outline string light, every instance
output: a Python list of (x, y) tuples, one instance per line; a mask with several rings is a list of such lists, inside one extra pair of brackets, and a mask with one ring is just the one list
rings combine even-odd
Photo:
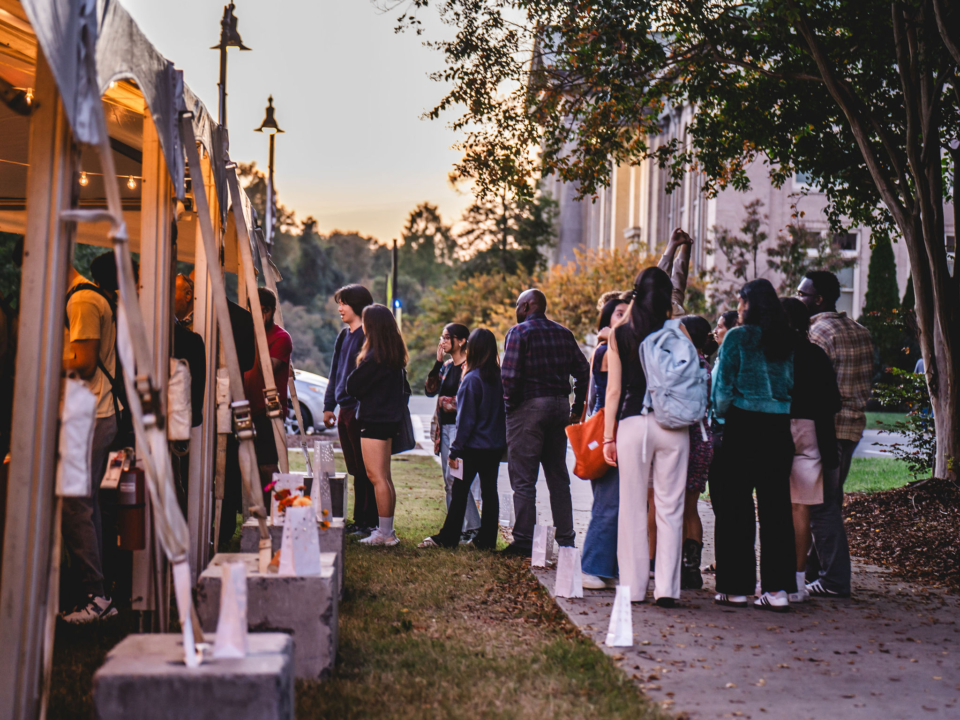
[(33, 90), (32, 88), (27, 88), (24, 99), (27, 105), (31, 105), (34, 97)]
[(137, 188), (137, 184), (135, 178), (131, 175), (128, 179), (127, 184), (126, 182), (127, 187), (131, 190), (135, 190)]
[(79, 179), (79, 183), (82, 187), (86, 187), (88, 185), (89, 181), (88, 177), (86, 172), (81, 171)]

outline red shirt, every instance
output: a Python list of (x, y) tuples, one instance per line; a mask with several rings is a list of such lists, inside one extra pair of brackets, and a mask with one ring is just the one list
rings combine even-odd
[[(275, 323), (266, 333), (270, 358), (282, 361), (281, 368), (274, 370), (274, 377), (281, 405), (285, 412), (286, 407), (290, 366), (290, 360), (292, 352), (292, 340), (290, 335), (281, 327)], [(259, 355), (253, 368), (244, 374), (244, 391), (249, 402), (252, 414), (260, 414), (265, 412), (265, 399), (263, 393), (265, 387)]]

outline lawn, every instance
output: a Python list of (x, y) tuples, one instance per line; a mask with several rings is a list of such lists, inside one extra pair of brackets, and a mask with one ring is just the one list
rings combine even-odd
[(853, 458), (851, 469), (844, 486), (844, 492), (863, 492), (870, 493), (902, 487), (914, 479), (910, 474), (906, 463), (893, 458)]
[(901, 413), (889, 412), (867, 412), (866, 415), (867, 422), (866, 429), (892, 429), (894, 423), (903, 420), (905, 416)]
[(347, 548), (345, 597), (340, 607), (340, 650), (334, 676), (323, 683), (298, 683), (297, 712), (298, 718), (544, 718), (649, 718), (664, 717), (593, 643), (579, 635), (521, 562), (465, 546), (455, 551), (415, 548), (425, 536), (438, 530), (444, 517), (442, 481), (437, 463), (427, 456), (401, 456), (393, 462), (398, 499), (396, 526), (402, 544), (393, 548), (366, 548), (351, 538)]

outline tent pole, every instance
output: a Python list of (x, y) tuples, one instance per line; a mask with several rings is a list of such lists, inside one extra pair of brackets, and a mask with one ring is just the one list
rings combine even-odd
[(55, 481), (63, 343), (64, 302), (71, 243), (68, 225), (60, 222), (59, 214), (71, 206), (77, 157), (55, 83), (43, 54), (38, 52), (35, 95), (37, 101), (30, 122), (30, 154), (27, 187), (27, 214), (20, 305), (31, 309), (35, 321), (21, 326), (18, 343), (8, 493), (0, 597), (0, 719), (37, 718), (41, 688), (41, 667), (54, 519)]

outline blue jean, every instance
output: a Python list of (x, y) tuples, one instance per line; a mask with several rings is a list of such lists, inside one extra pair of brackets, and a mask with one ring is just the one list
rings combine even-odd
[[(448, 463), (450, 446), (456, 436), (456, 425), (442, 425), (441, 430), (440, 453), (445, 489), (447, 510), (449, 511), (453, 495), (454, 479), (450, 474), (450, 468)], [(462, 528), (463, 532), (480, 530), (481, 520), (477, 505), (480, 493), (479, 480), (475, 479), (471, 486), (468, 494), (466, 511)]]
[(591, 519), (585, 538), (583, 548), (582, 569), (584, 573), (604, 578), (618, 578), (617, 549), (619, 502), (619, 469), (611, 466), (601, 478), (591, 481), (593, 492), (593, 499)]

